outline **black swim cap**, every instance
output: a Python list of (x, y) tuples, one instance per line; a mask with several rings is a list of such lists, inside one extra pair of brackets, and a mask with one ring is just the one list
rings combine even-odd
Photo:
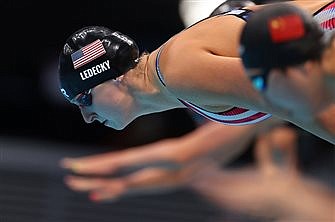
[(108, 80), (117, 78), (136, 66), (139, 56), (139, 49), (135, 42), (127, 36), (119, 32), (111, 30), (105, 27), (99, 26), (88, 26), (90, 27), (85, 27), (75, 32), (67, 39), (59, 58), (59, 72), (60, 89), (64, 96), (71, 101), (75, 96)]
[(311, 59), (319, 59), (324, 47), (323, 36), (323, 32), (321, 28), (311, 15), (299, 8), (288, 3), (277, 3), (268, 5), (251, 15), (243, 29), (240, 41), (240, 53), (243, 63), (246, 68), (261, 68), (265, 69), (278, 68), (283, 68), (292, 65), (300, 64)]
[(248, 6), (255, 5), (255, 3), (253, 1), (249, 0), (228, 0), (222, 3), (213, 10), (209, 17), (215, 16), (221, 14), (226, 13), (232, 10), (242, 8)]

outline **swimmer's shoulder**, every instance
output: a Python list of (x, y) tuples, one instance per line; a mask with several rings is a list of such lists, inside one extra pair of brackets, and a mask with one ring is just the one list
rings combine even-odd
[[(169, 90), (173, 92), (177, 95), (182, 95), (188, 87), (192, 85), (195, 78), (196, 70), (196, 64), (198, 61), (197, 56), (198, 52), (198, 48), (200, 44), (198, 40), (192, 39), (186, 39), (180, 36), (176, 35), (159, 48), (158, 50), (154, 51), (153, 56), (156, 60), (159, 52), (159, 60), (154, 64), (159, 66), (160, 73), (163, 79), (166, 86)], [(191, 72), (195, 75), (190, 75)]]
[[(162, 47), (159, 62), (159, 67), (167, 82), (167, 84), (171, 84), (174, 80), (178, 82), (184, 78), (183, 73), (185, 74), (193, 71), (193, 67), (200, 69), (204, 67), (198, 67), (199, 64), (206, 61), (207, 57), (205, 54), (210, 55), (233, 57), (239, 57), (238, 49), (240, 33), (244, 24), (244, 21), (238, 18), (231, 16), (221, 16), (223, 17), (211, 18), (197, 24), (192, 27), (177, 34), (164, 43)], [(157, 53), (158, 49), (154, 52)], [(200, 57), (202, 58), (200, 62)]]
[[(312, 14), (316, 12), (320, 9), (333, 1), (334, 0), (295, 0), (293, 1), (284, 1), (281, 3), (285, 3), (292, 4), (301, 8)], [(252, 5), (254, 6), (249, 6), (244, 8), (254, 11), (256, 11), (260, 9), (265, 6), (265, 5)], [(266, 5), (275, 4), (277, 3), (275, 3), (270, 3)]]

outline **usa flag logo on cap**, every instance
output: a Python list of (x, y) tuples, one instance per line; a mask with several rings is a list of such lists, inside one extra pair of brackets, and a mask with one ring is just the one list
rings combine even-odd
[(77, 51), (70, 55), (74, 66), (74, 69), (76, 69), (82, 66), (99, 57), (105, 54), (106, 52), (101, 41), (99, 39), (95, 41), (86, 46), (83, 47)]

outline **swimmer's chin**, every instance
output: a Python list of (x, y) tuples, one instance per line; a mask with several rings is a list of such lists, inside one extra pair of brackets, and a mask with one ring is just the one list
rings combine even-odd
[(106, 121), (102, 124), (105, 125), (107, 127), (112, 128), (116, 130), (122, 130), (129, 124), (122, 124), (124, 125), (118, 124), (120, 125), (112, 123), (108, 121)]

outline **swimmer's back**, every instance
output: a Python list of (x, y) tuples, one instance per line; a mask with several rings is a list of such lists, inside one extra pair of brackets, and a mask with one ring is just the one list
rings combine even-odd
[[(198, 106), (210, 111), (217, 112), (228, 110), (234, 106), (238, 106), (250, 109), (259, 110), (265, 112), (270, 112), (267, 107), (261, 107), (265, 109), (259, 109), (259, 97), (254, 91), (244, 73), (243, 67), (239, 60), (239, 36), (246, 21), (233, 15), (224, 16), (220, 15), (205, 19), (197, 23), (177, 34), (166, 42), (160, 56), (159, 65), (167, 88), (178, 98), (198, 105)], [(301, 0), (289, 2), (298, 5), (312, 14), (333, 1), (320, 1)], [(151, 60), (152, 69), (155, 70), (155, 61), (158, 49), (152, 53)], [(252, 6), (247, 8), (257, 10), (260, 6)], [(220, 65), (212, 61), (224, 60)]]

